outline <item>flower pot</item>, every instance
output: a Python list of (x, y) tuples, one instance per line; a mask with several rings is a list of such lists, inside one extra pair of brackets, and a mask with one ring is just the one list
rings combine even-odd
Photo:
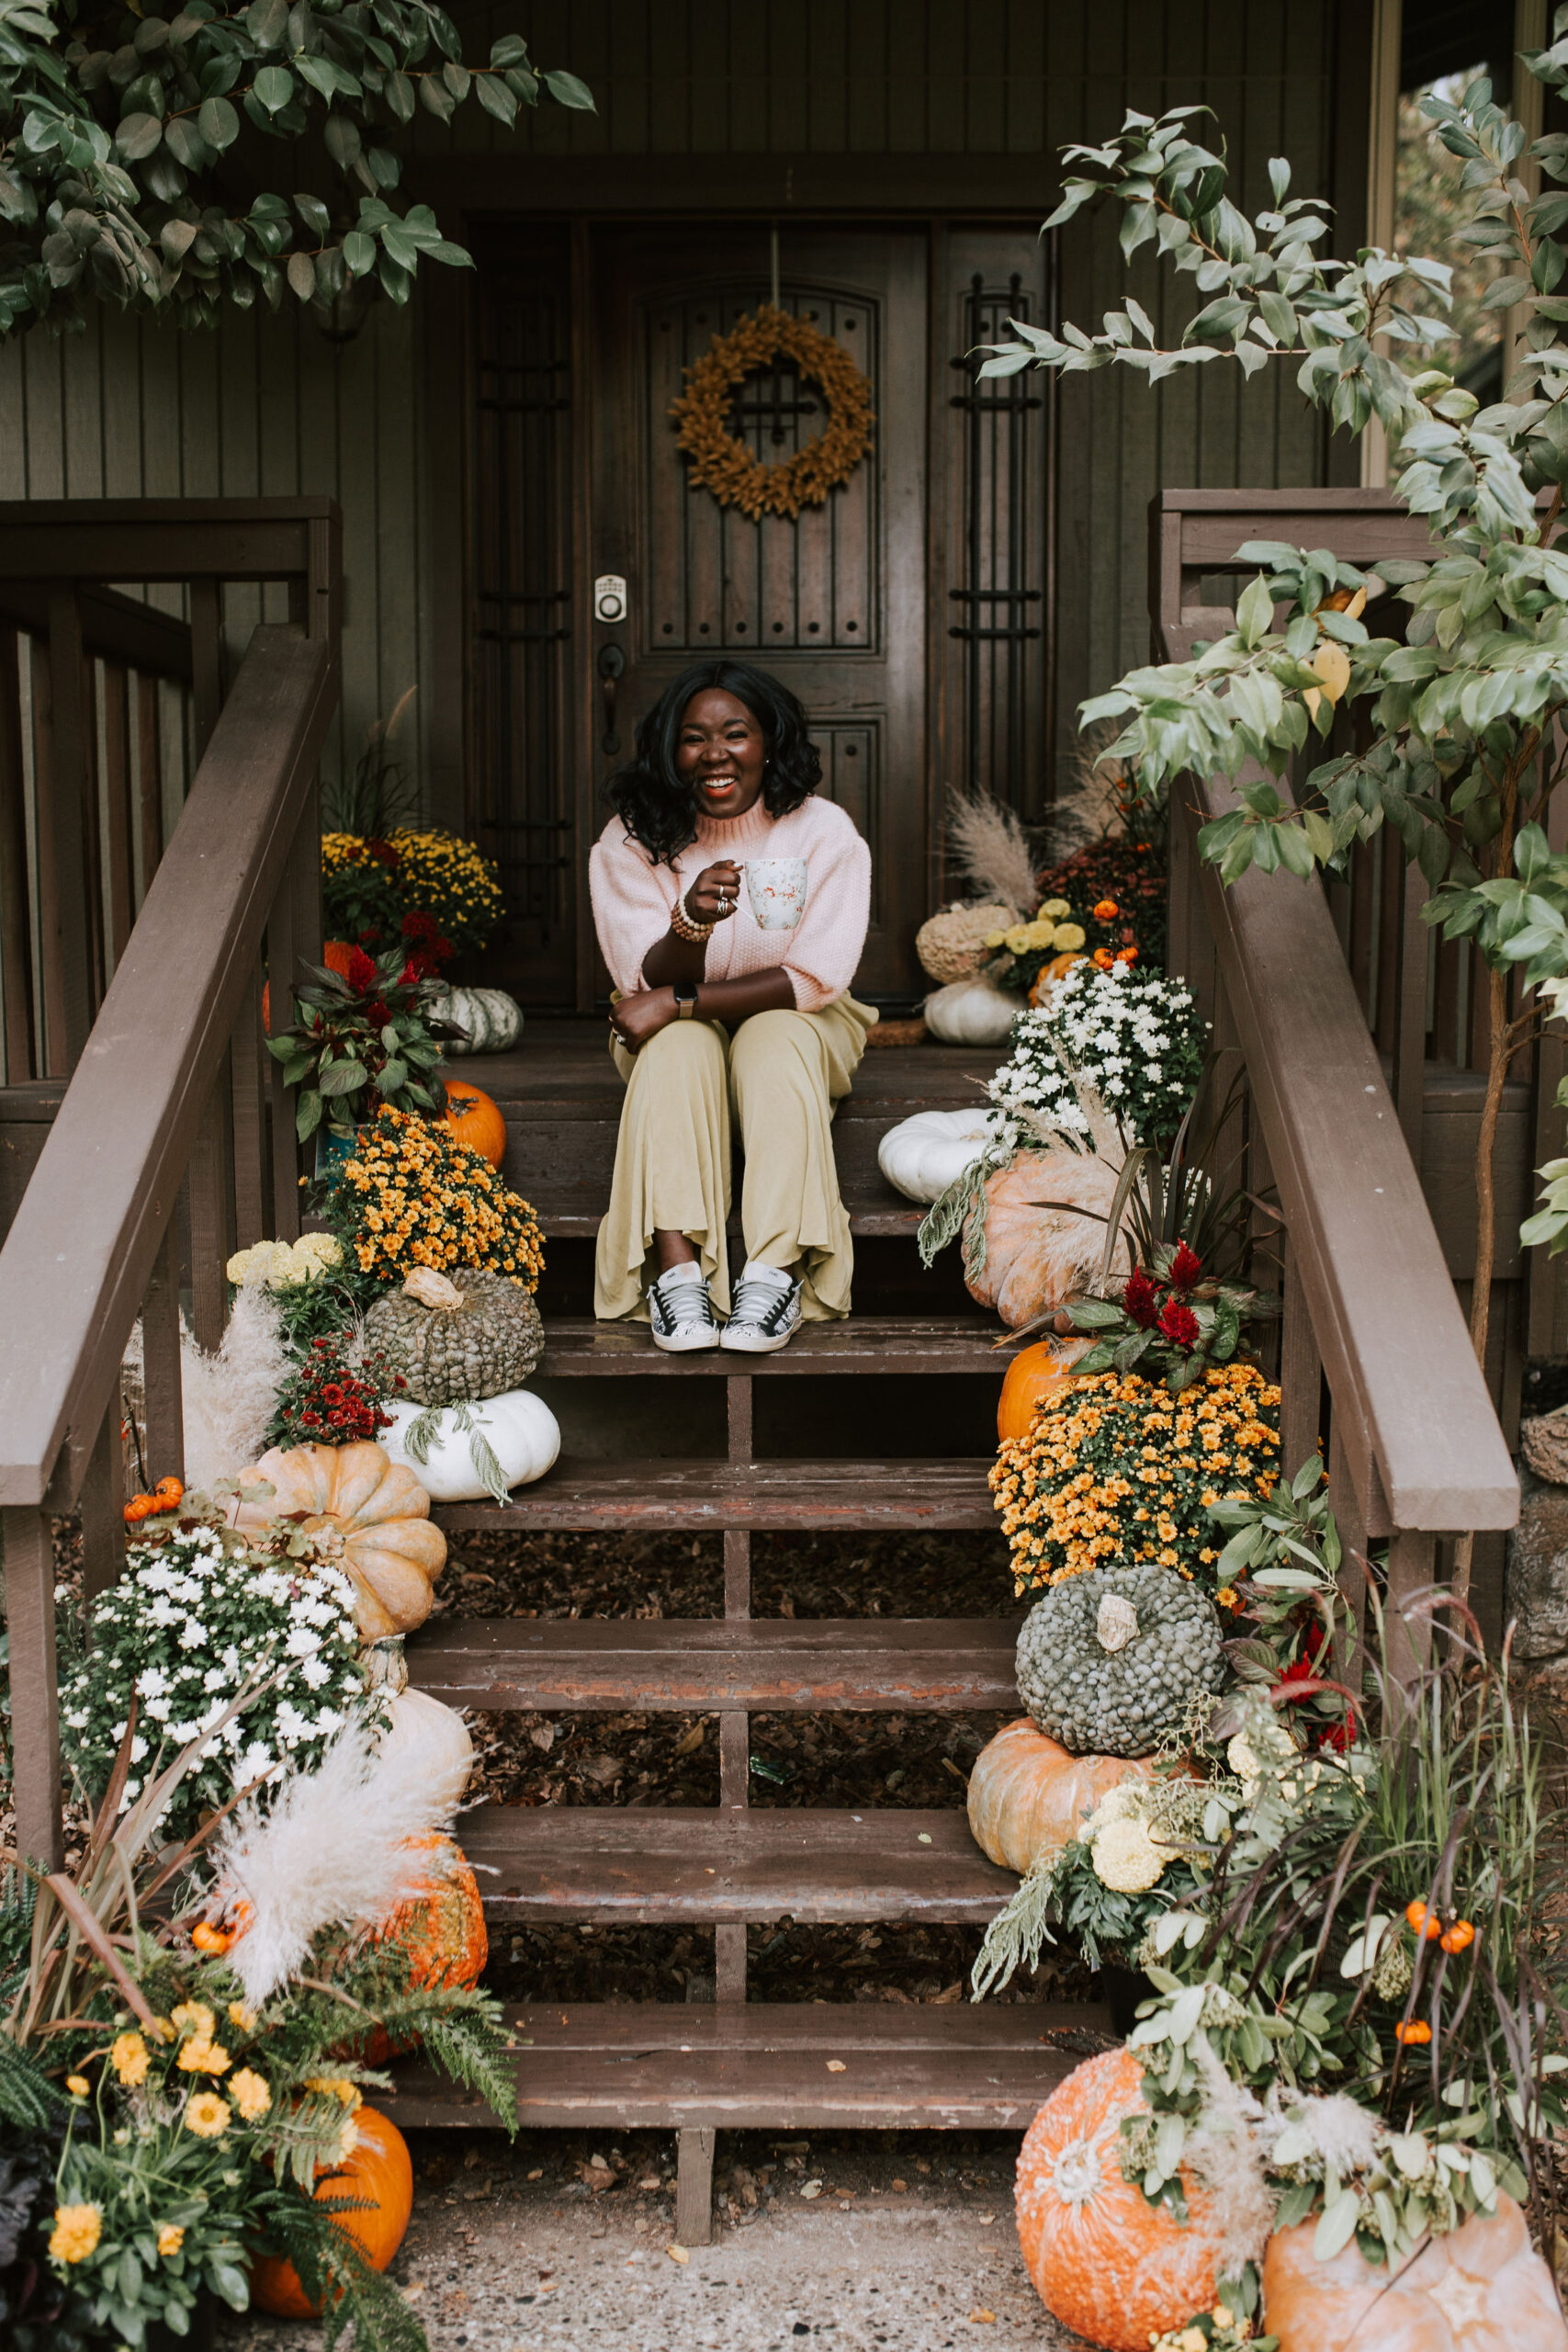
[(353, 1155), (357, 1140), (356, 1134), (322, 1126), (317, 1133), (315, 1173), (319, 1180), (335, 1182), (343, 1166)]

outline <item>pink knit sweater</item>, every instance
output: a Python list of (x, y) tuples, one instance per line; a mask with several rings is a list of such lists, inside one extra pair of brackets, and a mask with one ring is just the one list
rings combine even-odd
[(853, 978), (869, 925), (870, 852), (845, 811), (816, 795), (796, 809), (774, 820), (761, 804), (734, 820), (697, 819), (697, 839), (670, 865), (655, 865), (644, 849), (628, 836), (621, 818), (614, 817), (590, 854), (591, 900), (600, 947), (617, 988), (626, 995), (643, 989), (642, 960), (668, 930), (673, 903), (705, 867), (722, 859), (803, 857), (808, 865), (807, 901), (800, 922), (793, 931), (761, 931), (751, 915), (743, 876), (738, 910), (716, 927), (707, 944), (704, 977), (711, 980), (736, 978), (780, 966), (789, 973), (797, 1010), (818, 1012), (846, 992)]

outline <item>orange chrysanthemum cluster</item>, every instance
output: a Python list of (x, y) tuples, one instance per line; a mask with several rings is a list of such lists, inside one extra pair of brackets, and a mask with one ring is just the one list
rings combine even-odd
[(417, 1264), (444, 1271), (458, 1265), (486, 1268), (502, 1273), (532, 1292), (545, 1266), (542, 1237), (529, 1204), (510, 1191), (480, 1154), (457, 1141), (446, 1129), (392, 1108), (383, 1108), (375, 1120), (360, 1128), (353, 1157), (345, 1162), (326, 1214), (365, 1274), (377, 1281), (400, 1281)]
[(1043, 1588), (1106, 1564), (1157, 1563), (1213, 1589), (1221, 1544), (1206, 1512), (1211, 1504), (1238, 1496), (1267, 1496), (1279, 1478), (1279, 1391), (1250, 1365), (1235, 1363), (1211, 1370), (1180, 1396), (1136, 1375), (1111, 1373), (1073, 1380), (1038, 1412), (1027, 1435), (1002, 1442), (989, 1480), (1010, 1546), (1017, 1592)]
[[(812, 323), (765, 303), (716, 340), (687, 373), (686, 389), (669, 412), (680, 427), (677, 446), (692, 458), (691, 481), (707, 488), (721, 504), (734, 504), (754, 521), (766, 512), (795, 518), (805, 504), (823, 504), (831, 490), (847, 482), (872, 445), (871, 383), (848, 352)], [(749, 374), (772, 366), (781, 356), (793, 363), (800, 378), (815, 384), (826, 398), (829, 413), (825, 431), (785, 461), (766, 466), (736, 438), (729, 424), (734, 394)]]

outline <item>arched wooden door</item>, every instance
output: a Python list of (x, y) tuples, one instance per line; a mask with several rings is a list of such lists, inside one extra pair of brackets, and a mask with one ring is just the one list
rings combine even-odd
[[(870, 378), (875, 418), (874, 446), (849, 482), (798, 516), (752, 519), (694, 485), (669, 413), (694, 360), (770, 293), (768, 232), (750, 224), (732, 230), (601, 229), (594, 238), (593, 449), (588, 558), (594, 576), (619, 575), (628, 582), (625, 616), (593, 625), (594, 764), (604, 774), (665, 684), (689, 663), (720, 652), (764, 665), (800, 695), (822, 756), (825, 791), (851, 813), (874, 852), (874, 911), (861, 983), (877, 993), (907, 986), (909, 934), (926, 910), (928, 820), (924, 663), (927, 381), (926, 241), (922, 232), (789, 228), (782, 243), (779, 304), (828, 334)], [(747, 379), (731, 412), (735, 431), (765, 465), (785, 458), (824, 428), (823, 395), (786, 368)], [(624, 657), (612, 695), (600, 672)]]

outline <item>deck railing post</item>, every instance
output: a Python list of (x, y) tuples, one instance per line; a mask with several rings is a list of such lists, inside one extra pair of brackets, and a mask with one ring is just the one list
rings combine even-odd
[(193, 1331), (197, 1346), (210, 1353), (220, 1347), (227, 1317), (226, 1266), (234, 1250), (234, 1141), (231, 1120), (231, 1054), (226, 1051), (217, 1081), (209, 1095), (187, 1169), (186, 1189), (188, 1209)]
[(82, 1536), (84, 1596), (88, 1601), (117, 1582), (125, 1560), (124, 1483), (120, 1396), (117, 1393), (105, 1415), (88, 1461), (79, 1499)]
[(17, 631), (13, 628), (0, 628), (0, 987), (4, 993), (4, 1066), (6, 1083), (15, 1085), (31, 1079), (35, 1070), (33, 947), (27, 832), (26, 776), (22, 748)]
[(144, 1426), (146, 1446), (145, 1475), (153, 1483), (162, 1476), (185, 1477), (178, 1270), (178, 1210), (171, 1215), (142, 1300)]
[(9, 1648), (13, 1799), (18, 1855), (57, 1871), (63, 1861), (57, 1686), (53, 1547), (51, 1518), (39, 1507), (10, 1507), (0, 1510), (0, 1541), (4, 1547), (5, 1596)]
[[(300, 1217), (299, 1187), (299, 1158), (293, 1098), (283, 1079), (283, 1067), (269, 1051), (265, 1054), (266, 1081), (270, 1105), (272, 1232), (275, 1238), (290, 1242), (299, 1238)], [(297, 961), (296, 900), (299, 891), (296, 871), (300, 854), (298, 835), (267, 918), (265, 943), (269, 1029), (276, 1035), (291, 1023)]]

